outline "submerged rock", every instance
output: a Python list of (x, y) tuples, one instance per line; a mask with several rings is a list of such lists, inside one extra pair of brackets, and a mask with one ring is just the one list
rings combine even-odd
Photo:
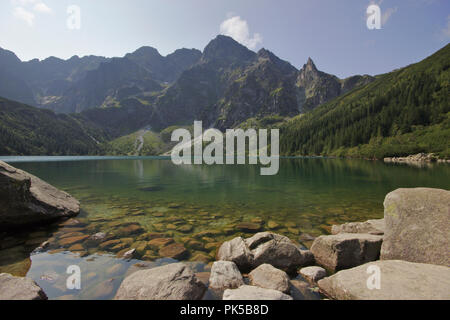
[(236, 289), (226, 289), (223, 296), (223, 300), (294, 300), (290, 296), (283, 293), (279, 291), (271, 289), (267, 289), (253, 286), (244, 285)]
[(161, 248), (159, 251), (159, 255), (162, 257), (173, 258), (171, 259), (181, 260), (186, 259), (189, 255), (189, 253), (183, 245), (179, 243), (173, 243)]
[(438, 189), (422, 188), (416, 188), (414, 189), (399, 189), (392, 192), (387, 195), (384, 202), (384, 210), (386, 229), (383, 244), (381, 250), (381, 260), (404, 260), (412, 262), (426, 263), (450, 266), (450, 191)]
[(333, 225), (331, 231), (332, 234), (347, 233), (365, 233), (377, 235), (384, 235), (385, 225), (384, 219), (379, 219), (377, 220), (369, 220), (365, 222), (355, 222), (347, 223), (340, 225)]
[(61, 218), (69, 217), (77, 215), (80, 211), (80, 204), (75, 198), (32, 175), (11, 166), (0, 160), (0, 224), (1, 228), (17, 227), (37, 223), (49, 222)]
[(331, 271), (335, 271), (355, 267), (368, 262), (377, 260), (379, 257), (381, 246), (383, 240), (382, 236), (379, 236), (367, 234), (348, 234), (344, 233), (335, 235), (323, 236), (317, 237), (311, 248), (313, 254), (317, 263)]
[[(428, 264), (414, 263), (396, 260), (390, 260), (388, 261), (379, 261), (368, 263), (364, 265), (350, 269), (341, 271), (330, 277), (323, 279), (318, 282), (319, 287), (322, 292), (331, 298), (342, 300), (450, 300), (450, 268), (444, 266), (440, 266)], [(380, 282), (378, 288), (376, 281), (372, 282), (370, 277), (375, 275), (375, 268), (379, 268), (380, 276)], [(369, 282), (372, 286), (367, 286)]]
[(252, 285), (257, 286), (263, 288), (277, 290), (285, 293), (289, 293), (290, 286), (289, 283), (290, 280), (287, 274), (283, 271), (276, 268), (271, 265), (267, 264), (262, 264), (251, 272), (249, 275), (250, 280)]
[(189, 267), (182, 263), (177, 263), (146, 270), (138, 271), (125, 278), (118, 290), (114, 300), (197, 300), (201, 299), (206, 289), (205, 285), (197, 279), (193, 272)]
[(26, 278), (15, 277), (9, 274), (1, 273), (0, 276), (0, 300), (47, 300), (47, 296), (44, 292), (32, 279)]

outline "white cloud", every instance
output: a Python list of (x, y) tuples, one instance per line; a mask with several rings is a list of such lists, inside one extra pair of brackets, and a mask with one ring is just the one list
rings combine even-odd
[(52, 13), (52, 9), (45, 4), (46, 3), (40, 2), (38, 3), (36, 3), (34, 7), (34, 11), (41, 13)]
[(233, 16), (222, 22), (220, 26), (220, 33), (231, 37), (237, 41), (251, 49), (255, 49), (258, 44), (262, 43), (263, 39), (259, 33), (254, 33), (252, 37), (250, 34), (249, 27), (247, 21), (240, 18), (240, 16)]
[(33, 26), (35, 18), (35, 13), (40, 14), (48, 14), (52, 13), (52, 9), (45, 4), (45, 3), (40, 0), (10, 0), (13, 7), (13, 14), (15, 18), (25, 21), (29, 26)]
[(398, 11), (398, 8), (396, 7), (394, 8), (390, 8), (383, 10), (382, 11), (382, 15), (381, 19), (382, 25), (385, 25), (393, 14)]
[(15, 18), (25, 21), (29, 26), (33, 26), (35, 16), (32, 12), (28, 11), (22, 7), (15, 7), (13, 13)]

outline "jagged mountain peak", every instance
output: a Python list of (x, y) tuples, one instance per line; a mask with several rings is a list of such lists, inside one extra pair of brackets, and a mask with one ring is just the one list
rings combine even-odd
[(267, 60), (276, 65), (282, 72), (286, 74), (291, 73), (299, 71), (288, 62), (279, 58), (275, 54), (268, 50), (264, 48), (263, 48), (259, 50), (257, 54), (259, 59), (262, 60)]
[(309, 57), (306, 64), (303, 66), (302, 70), (306, 71), (307, 72), (318, 72), (318, 70), (314, 62), (311, 57)]
[(216, 38), (209, 42), (209, 44), (205, 48), (203, 52), (202, 61), (205, 62), (211, 62), (213, 61), (218, 62), (221, 64), (229, 64), (234, 62), (241, 63), (247, 63), (251, 60), (254, 60), (256, 57), (256, 53), (252, 51), (232, 38), (228, 36), (222, 35), (218, 35)]

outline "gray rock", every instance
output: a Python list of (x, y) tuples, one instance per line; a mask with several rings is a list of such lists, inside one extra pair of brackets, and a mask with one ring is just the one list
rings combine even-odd
[(381, 260), (403, 260), (413, 262), (426, 263), (450, 266), (450, 191), (438, 189), (420, 188), (413, 189), (399, 189), (392, 192), (387, 195), (384, 202), (384, 211), (386, 228), (383, 245), (381, 251)]
[(47, 300), (47, 297), (43, 290), (31, 279), (27, 278), (15, 277), (9, 274), (1, 273), (0, 276), (0, 300)]
[(31, 224), (52, 221), (59, 218), (70, 217), (78, 214), (80, 210), (79, 202), (74, 198), (68, 194), (59, 190), (36, 177), (21, 170), (15, 168), (0, 160), (0, 224), (1, 228), (14, 227)]
[(251, 272), (249, 276), (252, 286), (257, 286), (263, 288), (277, 290), (285, 293), (289, 293), (290, 286), (289, 285), (289, 278), (286, 272), (276, 268), (269, 264), (262, 264)]
[(122, 258), (125, 259), (133, 259), (135, 257), (136, 253), (136, 249), (131, 249), (127, 251), (123, 254)]
[(310, 267), (306, 267), (301, 269), (299, 272), (302, 276), (313, 283), (315, 283), (320, 280), (326, 277), (328, 275), (327, 274), (326, 270), (320, 267), (316, 266), (312, 266)]
[(252, 267), (253, 261), (253, 255), (242, 238), (238, 237), (223, 243), (219, 249), (217, 255), (217, 260), (226, 261), (231, 261), (235, 263), (241, 270), (247, 270)]
[(117, 300), (197, 300), (201, 299), (206, 289), (205, 285), (198, 280), (191, 269), (183, 263), (175, 263), (147, 270), (138, 271), (125, 278), (118, 290), (114, 299)]
[(302, 250), (293, 242), (287, 237), (268, 232), (263, 232), (245, 240), (253, 255), (253, 267), (255, 268), (266, 263), (289, 273), (296, 272), (297, 268), (310, 265), (314, 262), (314, 258), (312, 254), (309, 250)]
[(223, 300), (294, 300), (290, 296), (278, 291), (270, 289), (266, 289), (258, 287), (252, 286), (244, 285), (237, 289), (226, 289), (223, 296)]
[(245, 284), (242, 276), (238, 268), (234, 262), (228, 261), (215, 261), (211, 269), (211, 274), (209, 280), (209, 287), (213, 289), (221, 290), (237, 288)]
[[(339, 272), (332, 276), (321, 280), (318, 283), (320, 290), (330, 298), (342, 300), (450, 300), (450, 268), (442, 266), (427, 264), (414, 263), (396, 260), (386, 260), (373, 262), (357, 267)], [(369, 289), (367, 283), (372, 283), (369, 278), (374, 275), (372, 270), (368, 270), (369, 266), (379, 267), (381, 278), (379, 289), (375, 288)]]
[(377, 220), (369, 220), (365, 222), (355, 222), (347, 223), (340, 225), (333, 225), (331, 232), (332, 234), (347, 233), (365, 233), (377, 235), (383, 235), (385, 228), (384, 219), (379, 219)]
[(335, 235), (321, 236), (316, 239), (311, 247), (311, 250), (314, 255), (316, 262), (320, 265), (333, 272), (354, 267), (371, 261), (378, 260), (383, 239), (383, 237), (381, 236), (366, 234), (350, 234), (344, 233)]

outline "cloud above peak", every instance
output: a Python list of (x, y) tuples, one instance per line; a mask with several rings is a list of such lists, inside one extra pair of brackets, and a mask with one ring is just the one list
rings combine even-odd
[(17, 19), (21, 20), (27, 23), (29, 26), (33, 26), (36, 17), (35, 13), (40, 14), (49, 14), (53, 12), (52, 9), (43, 2), (39, 0), (10, 0), (13, 7), (13, 16)]
[(13, 13), (14, 17), (20, 20), (22, 20), (26, 22), (29, 26), (33, 26), (35, 17), (35, 15), (31, 12), (27, 10), (22, 7), (15, 7)]
[(220, 28), (220, 33), (224, 35), (232, 37), (235, 40), (251, 49), (255, 49), (258, 45), (262, 43), (263, 39), (259, 33), (255, 33), (251, 36), (249, 28), (247, 21), (243, 19), (239, 16), (232, 16), (227, 19), (221, 23)]

